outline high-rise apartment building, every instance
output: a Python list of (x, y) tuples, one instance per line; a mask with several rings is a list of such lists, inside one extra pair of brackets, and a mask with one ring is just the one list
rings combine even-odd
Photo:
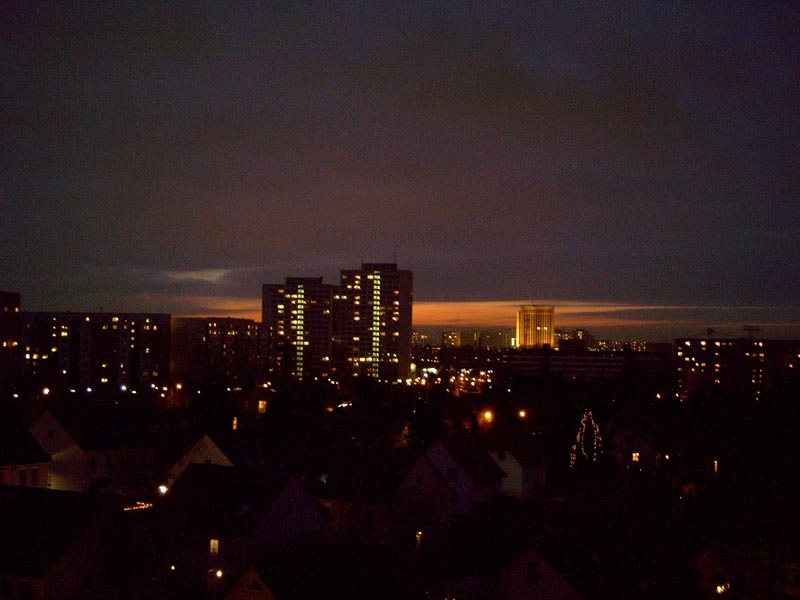
[(169, 383), (170, 369), (170, 314), (40, 312), (23, 312), (21, 342), (24, 377), (37, 386), (78, 389), (97, 393), (133, 390), (150, 386), (162, 386)]
[(262, 323), (268, 376), (290, 376), (302, 379), (312, 377), (336, 379), (353, 376), (367, 376), (389, 381), (407, 378), (410, 372), (412, 340), (412, 312), (413, 278), (411, 271), (399, 270), (394, 263), (362, 263), (360, 270), (341, 270), (340, 285), (322, 284), (322, 278), (287, 278), (285, 284), (263, 284)]
[(411, 271), (398, 269), (395, 263), (362, 263), (359, 270), (341, 270), (341, 286), (335, 302), (334, 346), (337, 357), (337, 367), (352, 375), (363, 375), (390, 381), (407, 378), (410, 373), (412, 346), (413, 275)]
[(331, 376), (332, 356), (333, 322), (332, 318), (333, 300), (338, 286), (322, 283), (322, 278), (294, 278), (287, 278), (284, 284), (264, 284), (262, 290), (262, 334), (265, 340), (264, 347), (268, 377), (327, 378)]
[(520, 307), (517, 313), (516, 334), (515, 347), (519, 348), (530, 349), (542, 348), (546, 346), (553, 347), (554, 341), (554, 306), (525, 305)]
[(743, 394), (755, 399), (784, 386), (790, 389), (798, 382), (798, 371), (800, 367), (800, 340), (773, 340), (742, 338), (682, 338), (676, 339), (674, 343), (678, 394), (683, 401), (698, 395), (717, 395), (728, 398)]
[(174, 379), (188, 389), (192, 390), (208, 387), (221, 386), (242, 389), (252, 388), (258, 381), (260, 368), (259, 335), (260, 325), (251, 319), (218, 317), (195, 318), (191, 317), (172, 318), (172, 373)]
[[(20, 366), (20, 342), (21, 328), (20, 301), (21, 297), (19, 293), (11, 292), (0, 292), (0, 387), (4, 388), (13, 386), (19, 374)], [(0, 393), (4, 390), (0, 389)]]

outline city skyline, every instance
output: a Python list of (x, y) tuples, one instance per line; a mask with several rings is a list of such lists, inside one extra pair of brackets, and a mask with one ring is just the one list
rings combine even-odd
[(0, 11), (0, 62), (6, 94), (0, 106), (0, 289), (21, 292), (24, 310), (163, 312), (178, 316), (258, 316), (261, 284), (289, 277), (320, 277), (333, 284), (339, 266), (367, 261), (394, 262), (415, 274), (414, 327), (511, 328), (517, 306), (533, 302), (556, 305), (556, 327), (584, 327), (601, 335), (667, 340), (712, 328), (729, 337), (742, 336), (745, 326), (757, 326), (764, 337), (800, 338), (800, 215), (797, 141), (800, 137), (800, 15), (796, 6), (699, 6), (646, 1), (634, 6), (561, 5), (549, 6), (464, 5), (460, 3), (312, 7), (126, 4), (58, 7), (7, 2)]
[[(555, 326), (556, 330), (586, 329), (603, 339), (670, 342), (677, 338), (706, 336), (710, 328), (717, 337), (731, 338), (755, 336), (766, 339), (800, 339), (800, 319), (795, 308), (785, 308), (750, 306), (652, 306), (608, 303), (604, 304), (544, 299), (536, 303), (555, 306)], [(432, 334), (448, 331), (505, 330), (511, 332), (515, 329), (516, 313), (520, 306), (530, 304), (530, 300), (471, 302), (428, 302), (415, 300), (413, 304), (413, 326), (416, 330)], [(230, 299), (216, 306), (198, 304), (197, 310), (170, 315), (174, 318), (242, 318), (262, 322), (262, 297), (255, 296), (247, 299)], [(36, 309), (27, 306), (22, 293), (22, 311), (54, 311), (48, 304)], [(73, 312), (88, 312), (79, 305), (68, 309)], [(108, 312), (125, 312), (109, 306), (102, 309)], [(163, 309), (149, 312), (166, 313)]]

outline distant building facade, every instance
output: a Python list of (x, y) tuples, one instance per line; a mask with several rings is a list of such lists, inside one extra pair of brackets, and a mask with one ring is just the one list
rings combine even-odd
[(442, 347), (446, 347), (459, 348), (462, 346), (462, 335), (461, 331), (442, 331)]
[(526, 305), (520, 307), (517, 313), (516, 334), (516, 348), (535, 349), (554, 346), (554, 306)]
[(20, 370), (20, 352), (21, 318), (20, 308), (21, 304), (21, 294), (14, 292), (0, 292), (0, 388), (10, 388), (16, 383)]
[(679, 338), (674, 341), (678, 392), (682, 399), (687, 399), (698, 393), (712, 393), (718, 391), (746, 393), (756, 400), (779, 385), (797, 381), (800, 367), (800, 340), (763, 340), (743, 338), (735, 339), (708, 338)]
[(362, 263), (359, 270), (341, 270), (340, 289), (335, 299), (334, 344), (338, 360), (337, 365), (344, 375), (366, 376), (390, 381), (407, 378), (410, 373), (412, 349), (412, 326), (413, 276), (411, 271), (398, 269), (395, 263)]
[(168, 384), (170, 376), (170, 331), (171, 317), (167, 314), (117, 313), (27, 312), (23, 312), (21, 339), (23, 377), (36, 385), (59, 389), (68, 388), (99, 392), (106, 390), (115, 392)]
[(525, 376), (534, 376), (545, 373), (562, 377), (568, 380), (590, 382), (616, 380), (632, 372), (651, 381), (664, 383), (671, 380), (673, 372), (672, 361), (669, 353), (654, 351), (592, 351), (570, 352), (550, 350), (516, 350), (509, 355), (509, 364), (515, 373)]
[(322, 278), (287, 278), (284, 284), (264, 284), (262, 290), (262, 326), (268, 375), (300, 378), (332, 378), (365, 376), (386, 380), (404, 379), (409, 376), (411, 363), (412, 329), (413, 275), (409, 270), (399, 270), (394, 263), (362, 263), (360, 270), (341, 270), (340, 285), (323, 284)]
[(554, 338), (558, 349), (564, 351), (581, 351), (595, 349), (597, 342), (596, 338), (589, 333), (586, 329), (576, 329), (572, 330), (556, 329)]
[(251, 319), (223, 317), (213, 317), (199, 318), (182, 317), (172, 319), (172, 372), (174, 380), (191, 389), (196, 389), (217, 385), (223, 385), (243, 389), (252, 388), (257, 382), (260, 369), (260, 358), (259, 345), (260, 325)]
[(306, 278), (295, 277), (286, 279), (284, 284), (264, 284), (262, 288), (262, 323), (268, 376), (294, 377), (300, 379), (315, 378), (328, 378), (331, 374), (332, 362), (333, 319), (332, 314), (334, 297), (338, 290), (337, 286), (323, 283), (321, 278)]

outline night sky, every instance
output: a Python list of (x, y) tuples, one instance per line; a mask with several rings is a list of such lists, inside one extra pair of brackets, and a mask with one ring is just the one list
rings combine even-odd
[(414, 272), (416, 325), (511, 326), (518, 302), (556, 302), (558, 325), (654, 336), (699, 335), (710, 325), (731, 337), (742, 335), (742, 324), (760, 325), (766, 335), (800, 338), (800, 5), (793, 3), (570, 3), (174, 3), (3, 3), (0, 9), (0, 289), (22, 292), (24, 310), (101, 310), (258, 317), (261, 284), (280, 282), (287, 276), (320, 276), (335, 284), (340, 269), (357, 268), (361, 262), (393, 262)]

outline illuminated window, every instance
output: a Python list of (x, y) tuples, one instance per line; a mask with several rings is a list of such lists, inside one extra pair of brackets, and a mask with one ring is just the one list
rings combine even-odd
[(212, 538), (211, 540), (210, 538), (209, 549), (209, 554), (212, 555), (217, 555), (219, 552), (219, 540), (217, 539)]
[(637, 452), (633, 452), (632, 455), (632, 462), (639, 462), (640, 456), (641, 455)]
[(234, 430), (234, 431), (238, 429), (238, 417), (234, 416), (233, 418), (232, 425), (232, 430)]
[(258, 413), (263, 415), (266, 411), (266, 407), (267, 403), (265, 400), (261, 400), (259, 401), (258, 402)]

